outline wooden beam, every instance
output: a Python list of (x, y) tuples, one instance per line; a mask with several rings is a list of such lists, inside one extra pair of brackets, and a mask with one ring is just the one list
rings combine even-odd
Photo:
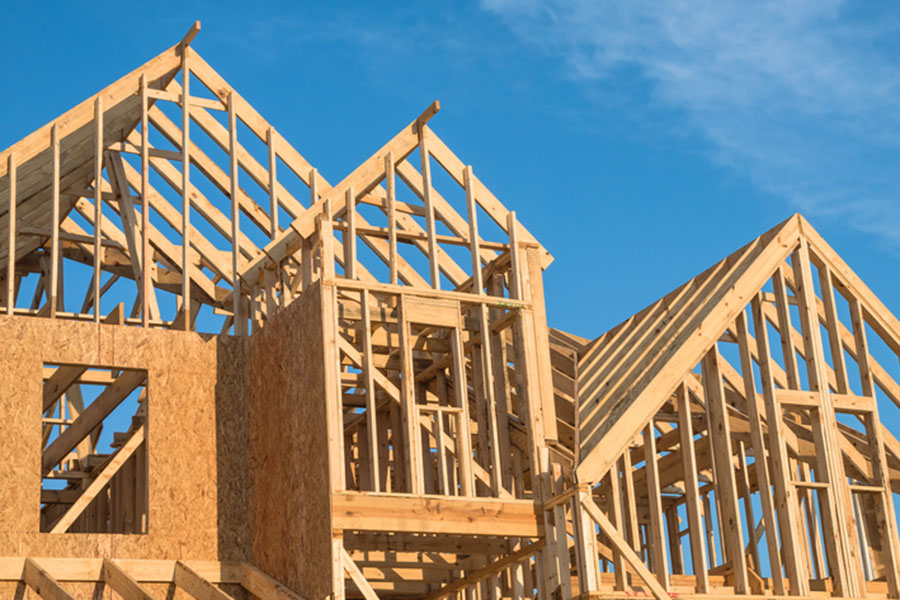
[[(773, 589), (777, 595), (785, 595), (781, 555), (778, 543), (777, 524), (769, 474), (763, 426), (762, 415), (758, 401), (754, 377), (749, 334), (746, 319), (746, 311), (742, 311), (736, 321), (736, 333), (738, 341), (745, 398), (749, 416), (755, 470), (762, 507), (762, 517), (766, 538), (770, 569), (773, 574)], [(779, 426), (770, 422), (770, 427)]]
[(238, 197), (239, 183), (239, 169), (237, 159), (237, 121), (234, 94), (229, 92), (228, 101), (229, 162), (231, 215), (232, 260), (231, 264), (232, 286), (233, 291), (232, 295), (234, 332), (236, 336), (246, 336), (246, 318), (242, 313), (243, 296), (239, 272), (240, 250), (239, 240), (240, 236), (240, 205)]
[[(569, 501), (572, 512), (579, 586), (580, 593), (600, 591), (600, 571), (597, 534), (593, 520), (588, 516), (582, 504), (583, 498), (591, 493), (591, 489), (586, 486), (573, 488), (573, 496)], [(616, 491), (620, 489), (617, 470), (613, 469), (607, 476), (611, 492), (610, 497), (614, 517), (617, 525), (623, 522), (622, 513), (621, 495)], [(613, 558), (615, 565), (617, 591), (624, 591), (626, 584), (625, 562), (621, 554), (615, 552)], [(547, 506), (545, 502), (545, 511)]]
[(404, 446), (405, 464), (400, 467), (405, 469), (408, 492), (415, 494), (423, 494), (425, 490), (423, 479), (424, 474), (418, 410), (415, 397), (416, 390), (412, 352), (411, 324), (407, 315), (407, 308), (408, 300), (405, 295), (401, 295), (399, 302), (399, 333), (401, 360), (401, 389), (402, 393), (401, 412)]
[(347, 225), (343, 241), (344, 255), (344, 274), (347, 279), (357, 279), (357, 232), (356, 199), (353, 188), (351, 185), (346, 192), (344, 217)]
[[(271, 238), (275, 237), (279, 231), (279, 206), (277, 196), (277, 154), (275, 145), (276, 139), (274, 128), (270, 126), (267, 130), (266, 135), (266, 142), (268, 153), (268, 186), (270, 205), (270, 210), (271, 224), (269, 233)], [(236, 151), (236, 147), (231, 149), (232, 160), (237, 160)]]
[(366, 194), (377, 186), (383, 175), (384, 156), (390, 153), (394, 153), (395, 160), (404, 160), (418, 145), (418, 129), (439, 110), (439, 104), (435, 102), (411, 123), (337, 185), (327, 190), (319, 200), (296, 219), (270, 243), (266, 247), (264, 252), (245, 266), (242, 275), (246, 281), (254, 281), (265, 264), (273, 262), (278, 263), (285, 258), (294, 255), (300, 248), (302, 240), (310, 236), (315, 230), (315, 220), (323, 211), (325, 201), (331, 200), (333, 213), (340, 213), (344, 207), (344, 196), (348, 187), (353, 186), (360, 195)]
[[(98, 426), (119, 404), (127, 396), (146, 380), (146, 371), (125, 371), (95, 399), (71, 426), (61, 433), (43, 452), (42, 461), (43, 472), (47, 473), (65, 457), (77, 443)], [(70, 377), (82, 367), (74, 367), (70, 373)], [(77, 379), (80, 373), (72, 379)]]
[(390, 283), (395, 285), (398, 284), (397, 260), (397, 231), (396, 196), (395, 187), (396, 183), (395, 176), (394, 153), (389, 151), (385, 157), (385, 183), (387, 198), (387, 212), (388, 226)]
[(8, 206), (8, 242), (6, 294), (6, 315), (13, 315), (15, 302), (15, 284), (16, 238), (17, 178), (16, 152), (12, 151), (8, 156), (9, 201)]
[[(464, 179), (465, 165), (427, 125), (423, 125), (427, 131), (429, 143), (429, 152), (435, 159), (460, 186), (465, 186)], [(507, 216), (509, 212), (484, 183), (475, 176), (471, 175), (470, 182), (477, 202), (501, 229), (509, 233)], [(522, 228), (522, 242), (539, 246), (541, 255), (541, 267), (545, 269), (552, 263), (553, 257), (542, 247), (531, 233)]]
[(811, 270), (808, 241), (801, 237), (800, 244), (792, 257), (795, 282), (798, 286), (799, 313), (803, 335), (809, 389), (819, 394), (819, 408), (811, 413), (816, 451), (815, 480), (830, 484), (823, 496), (819, 495), (823, 526), (828, 534), (822, 537), (829, 554), (829, 570), (838, 589), (845, 596), (858, 597), (862, 594), (865, 583), (861, 570), (861, 561), (859, 557), (856, 523), (853, 517), (851, 497), (839, 444), (840, 436), (826, 374), (827, 370)]
[(431, 199), (432, 189), (429, 146), (425, 127), (419, 127), (418, 136), (422, 179), (423, 177), (423, 196), (425, 207), (428, 242), (428, 255), (430, 270), (430, 278), (431, 288), (440, 289), (440, 273), (438, 257), (438, 249), (436, 239), (436, 228), (434, 207)]
[[(888, 585), (889, 597), (897, 598), (900, 594), (900, 541), (894, 507), (893, 496), (890, 486), (888, 465), (878, 411), (877, 402), (872, 401), (871, 412), (863, 417), (866, 428), (867, 440), (870, 448), (874, 482), (880, 489), (880, 506), (875, 515), (881, 537), (881, 546), (885, 576)], [(865, 323), (861, 303), (854, 297), (849, 304), (850, 316), (856, 348), (857, 361), (863, 394), (874, 399), (876, 395), (874, 378), (871, 370)]]
[(181, 561), (177, 561), (175, 565), (174, 578), (175, 585), (185, 591), (197, 600), (233, 600), (233, 598), (217, 587), (214, 583), (198, 574), (198, 573)]
[(75, 600), (75, 598), (63, 589), (55, 579), (34, 560), (30, 558), (26, 558), (24, 563), (23, 578), (26, 584), (30, 587), (44, 600)]
[(334, 493), (332, 524), (334, 529), (348, 530), (409, 532), (450, 534), (491, 535), (531, 538), (540, 536), (543, 528), (538, 515), (539, 508), (532, 501), (524, 500), (455, 497), (423, 495), (415, 496), (358, 492)]
[[(93, 287), (93, 314), (95, 323), (99, 323), (101, 319), (101, 269), (103, 258), (102, 247), (102, 214), (104, 142), (103, 105), (102, 96), (97, 96), (94, 109), (95, 115), (94, 194), (95, 203), (93, 224), (94, 228)], [(142, 80), (145, 75), (141, 74)]]
[(533, 555), (544, 548), (545, 540), (539, 540), (524, 546), (518, 550), (500, 558), (485, 566), (469, 572), (465, 577), (452, 582), (438, 590), (427, 595), (423, 600), (439, 600), (450, 596), (470, 586), (478, 584), (499, 573), (508, 567)]
[[(44, 558), (33, 559), (40, 567), (58, 581), (73, 582), (96, 582), (103, 581), (103, 558)], [(115, 559), (118, 565), (140, 583), (173, 583), (176, 560), (158, 559)], [(241, 563), (228, 561), (184, 560), (185, 564), (204, 578), (214, 583), (241, 584)], [(0, 582), (16, 582), (22, 580), (26, 557), (2, 557), (0, 561)]]
[(182, 49), (187, 47), (194, 39), (201, 29), (201, 22), (197, 19), (192, 25), (179, 44)]
[(248, 563), (240, 563), (240, 583), (243, 588), (262, 600), (304, 600), (303, 598), (286, 587), (282, 584)]
[(744, 553), (744, 546), (734, 467), (731, 459), (733, 455), (730, 427), (725, 400), (721, 371), (719, 364), (721, 357), (714, 345), (702, 361), (703, 384), (709, 428), (709, 436), (713, 449), (713, 457), (715, 489), (723, 541), (723, 549), (734, 570), (736, 594), (748, 594), (749, 586), (748, 574)]
[(65, 533), (75, 521), (118, 472), (144, 441), (145, 435), (145, 426), (141, 426), (131, 436), (127, 442), (114, 453), (111, 459), (96, 478), (92, 482), (79, 498), (59, 520), (53, 526), (50, 533)]
[(590, 516), (597, 522), (601, 532), (606, 536), (615, 549), (619, 551), (649, 589), (650, 593), (658, 600), (670, 600), (669, 595), (639, 557), (632, 549), (616, 528), (602, 512), (593, 500), (589, 494), (582, 499), (582, 503)]
[[(669, 397), (683, 380), (684, 374), (695, 366), (709, 347), (718, 339), (722, 331), (733, 321), (737, 314), (770, 277), (773, 269), (784, 260), (799, 238), (797, 219), (789, 219), (749, 245), (735, 257), (736, 263), (728, 267), (729, 271), (716, 281), (705, 286), (712, 295), (705, 299), (704, 306), (725, 307), (720, 310), (699, 311), (686, 322), (684, 318), (669, 317), (674, 328), (681, 325), (676, 338), (679, 343), (670, 343), (642, 362), (652, 370), (645, 376), (646, 382), (639, 392), (620, 390), (621, 386), (627, 386), (631, 379), (626, 377), (617, 389), (609, 392), (620, 403), (603, 414), (618, 416), (612, 420), (595, 424), (589, 439), (582, 442), (586, 447), (576, 471), (580, 481), (594, 481), (604, 474), (629, 443), (629, 436), (658, 411), (661, 400)], [(591, 451), (601, 439), (610, 442), (595, 452)], [(622, 396), (615, 395), (618, 389)]]
[(378, 596), (343, 546), (341, 546), (341, 556), (343, 569), (349, 576), (363, 596), (367, 600), (379, 600)]
[(773, 471), (772, 479), (774, 496), (786, 573), (790, 584), (790, 595), (807, 596), (809, 589), (809, 577), (800, 539), (798, 539), (798, 512), (797, 492), (790, 482), (791, 478), (786, 445), (784, 439), (786, 431), (783, 416), (783, 410), (778, 399), (773, 374), (773, 362), (769, 347), (768, 325), (763, 310), (764, 302), (761, 294), (757, 293), (753, 298), (751, 306), (757, 343), (757, 353), (760, 376), (765, 405), (766, 420), (770, 425), (768, 429), (768, 449)]
[[(142, 224), (138, 224), (137, 215), (131, 195), (124, 160), (119, 152), (110, 151), (106, 153), (107, 171), (113, 187), (118, 193), (118, 208), (127, 242), (134, 278), (138, 288), (138, 297), (142, 307), (147, 303), (147, 309), (141, 311), (149, 314), (148, 319), (159, 319), (160, 315), (157, 300), (152, 287), (146, 287), (143, 279), (145, 275), (149, 276), (149, 271), (144, 263), (149, 255), (149, 201), (150, 188), (146, 172), (140, 173), (140, 186), (144, 211)], [(147, 254), (144, 253), (144, 240), (147, 244)]]
[(107, 585), (125, 600), (153, 600), (153, 597), (129, 574), (119, 565), (115, 561), (104, 558), (103, 564), (102, 576)]
[[(142, 213), (141, 236), (141, 251), (140, 255), (141, 265), (140, 285), (141, 321), (143, 327), (148, 327), (150, 318), (160, 318), (159, 310), (150, 280), (150, 264), (151, 258), (149, 240), (149, 226), (150, 204), (148, 196), (149, 182), (149, 128), (148, 117), (149, 101), (147, 93), (148, 88), (146, 78), (143, 73), (140, 80), (141, 100), (141, 188)], [(151, 296), (154, 313), (151, 315)]]
[(360, 325), (362, 329), (363, 361), (363, 370), (366, 388), (365, 392), (367, 437), (369, 456), (369, 462), (367, 466), (370, 470), (373, 491), (381, 492), (381, 480), (378, 469), (379, 463), (378, 434), (375, 376), (375, 366), (372, 354), (371, 315), (368, 309), (369, 303), (369, 290), (361, 290), (362, 321)]
[(48, 411), (51, 407), (69, 388), (76, 381), (87, 371), (87, 367), (74, 365), (60, 365), (55, 371), (44, 383), (43, 390), (42, 413)]
[(663, 511), (661, 501), (661, 489), (659, 484), (658, 457), (656, 446), (656, 434), (653, 419), (643, 430), (643, 438), (645, 451), (647, 490), (647, 498), (649, 505), (649, 514), (650, 520), (647, 531), (647, 539), (651, 561), (651, 569), (662, 587), (668, 591), (669, 585), (669, 565), (667, 553)]
[(473, 181), (474, 177), (473, 171), (471, 166), (466, 166), (464, 173), (464, 187), (466, 195), (467, 205), (467, 213), (469, 225), (469, 234), (470, 248), (472, 263), (472, 292), (479, 294), (484, 294), (484, 284), (482, 276), (481, 260), (480, 239), (477, 222), (477, 204), (475, 200), (474, 187)]
[(50, 251), (51, 260), (50, 289), (47, 295), (50, 317), (55, 318), (58, 308), (57, 300), (59, 288), (60, 270), (62, 255), (60, 251), (59, 240), (60, 212), (60, 143), (58, 126), (54, 124), (51, 130), (52, 170), (51, 186), (52, 190), (51, 205), (51, 228)]
[[(460, 412), (458, 424), (458, 436), (456, 452), (460, 467), (460, 488), (463, 496), (475, 496), (477, 492), (474, 480), (474, 462), (472, 454), (470, 426), (470, 414), (468, 394), (468, 386), (466, 381), (465, 358), (461, 332), (461, 316), (457, 312), (457, 326), (450, 330), (450, 336), (452, 363), (451, 371), (454, 389), (454, 402)], [(494, 487), (495, 495), (502, 495), (502, 487)], [(492, 485), (497, 479), (491, 474)]]
[(679, 421), (678, 431), (680, 436), (680, 451), (684, 476), (686, 509), (688, 520), (690, 546), (694, 572), (696, 579), (697, 592), (703, 594), (709, 593), (708, 565), (703, 532), (703, 524), (701, 517), (700, 499), (698, 489), (697, 465), (696, 460), (692, 425), (690, 396), (686, 384), (682, 384), (677, 393), (677, 409)]
[(190, 72), (190, 48), (185, 45), (182, 51), (182, 107), (182, 141), (181, 145), (182, 157), (181, 161), (182, 173), (181, 189), (182, 193), (182, 253), (181, 262), (182, 270), (181, 313), (185, 330), (190, 331), (192, 321), (190, 313), (191, 309), (190, 286), (192, 266), (190, 260), (191, 237), (190, 232), (190, 210), (191, 206), (189, 189), (190, 175), (190, 140), (189, 136), (190, 118), (189, 90)]

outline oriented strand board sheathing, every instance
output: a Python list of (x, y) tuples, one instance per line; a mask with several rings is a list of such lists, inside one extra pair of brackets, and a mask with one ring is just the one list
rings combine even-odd
[(303, 596), (320, 599), (331, 591), (331, 528), (325, 405), (324, 372), (320, 289), (316, 284), (248, 340), (247, 367), (245, 378), (250, 418), (250, 454), (252, 563)]
[[(0, 344), (0, 360), (5, 365), (0, 380), (0, 417), (6, 434), (0, 443), (0, 477), (17, 485), (6, 487), (4, 503), (0, 503), (0, 556), (115, 557), (215, 559), (219, 558), (219, 510), (232, 516), (246, 507), (246, 501), (230, 509), (231, 492), (219, 498), (217, 478), (222, 466), (217, 463), (217, 445), (235, 445), (217, 435), (217, 422), (228, 418), (217, 414), (217, 397), (221, 410), (242, 406), (238, 385), (218, 385), (219, 349), (228, 345), (193, 333), (81, 323), (72, 321), (0, 316), (0, 340), (15, 340), (14, 344)], [(148, 370), (149, 531), (147, 535), (88, 534), (58, 535), (39, 533), (40, 461), (40, 405), (43, 363), (67, 363), (142, 369)], [(236, 547), (230, 552), (240, 555), (247, 536), (228, 536), (227, 544)], [(238, 430), (238, 445), (245, 443), (239, 429), (224, 427), (223, 438)], [(236, 355), (233, 347), (225, 351), (230, 362)], [(239, 362), (231, 367), (240, 370)]]
[(219, 524), (218, 535), (218, 548), (219, 560), (244, 560), (248, 558), (250, 544), (249, 521), (250, 467), (248, 411), (244, 391), (244, 367), (243, 344), (241, 338), (221, 337), (218, 343), (217, 359), (216, 408), (216, 475)]

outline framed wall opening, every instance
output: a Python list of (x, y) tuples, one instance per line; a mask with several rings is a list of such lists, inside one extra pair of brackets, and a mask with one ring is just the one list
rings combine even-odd
[(148, 469), (146, 437), (148, 414), (147, 370), (46, 363), (43, 367), (43, 384), (41, 430), (41, 468), (40, 531), (48, 533), (101, 533), (146, 534), (148, 529)]

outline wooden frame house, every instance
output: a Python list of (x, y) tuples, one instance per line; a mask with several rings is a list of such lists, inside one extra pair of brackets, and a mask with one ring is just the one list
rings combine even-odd
[(493, 599), (653, 596), (898, 598), (900, 550), (893, 493), (900, 490), (900, 443), (879, 419), (879, 406), (900, 405), (900, 323), (798, 214), (593, 341), (547, 327), (542, 274), (553, 258), (428, 124), (440, 108), (436, 102), (333, 186), (191, 47), (199, 22), (179, 43), (3, 152), (0, 157), (0, 350), (6, 368), (0, 380), (0, 475), (9, 483), (0, 506), (0, 596), (13, 598), (236, 599), (408, 598)]

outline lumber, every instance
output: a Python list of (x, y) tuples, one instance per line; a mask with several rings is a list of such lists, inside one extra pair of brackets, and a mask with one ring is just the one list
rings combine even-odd
[(631, 548), (622, 536), (594, 502), (590, 496), (585, 496), (581, 502), (589, 514), (598, 524), (600, 529), (618, 551), (619, 551), (649, 589), (652, 595), (658, 600), (664, 600), (669, 597), (666, 591)]
[(197, 600), (234, 600), (230, 596), (217, 587), (214, 583), (202, 576), (192, 569), (182, 561), (177, 561), (175, 565), (174, 578), (175, 585), (188, 593)]
[[(122, 374), (95, 399), (73, 424), (55, 439), (44, 451), (42, 458), (43, 471), (46, 473), (55, 465), (86, 435), (100, 424), (120, 402), (146, 380), (146, 373), (139, 371), (130, 371)], [(75, 367), (69, 373), (77, 373), (79, 368)], [(74, 378), (80, 376), (79, 372)]]
[(245, 562), (240, 564), (240, 582), (242, 587), (262, 600), (303, 600), (300, 596), (296, 594), (285, 586), (250, 564)]
[(505, 535), (513, 537), (537, 537), (541, 530), (534, 502), (526, 500), (451, 497), (424, 495), (412, 496), (368, 493), (364, 492), (342, 492), (334, 494), (332, 518), (335, 528), (350, 530), (410, 532), (423, 532), (447, 534), (490, 535)]
[(68, 529), (119, 471), (126, 462), (143, 443), (145, 438), (144, 426), (134, 432), (126, 443), (114, 453), (112, 459), (96, 477), (78, 499), (54, 525), (50, 533), (65, 533)]
[(425, 597), (425, 600), (439, 600), (447, 597), (468, 586), (482, 582), (512, 564), (533, 555), (544, 547), (546, 543), (542, 540), (528, 544), (512, 553), (496, 560), (492, 563), (471, 572), (464, 577)]
[(74, 597), (64, 590), (56, 580), (33, 559), (27, 557), (24, 562), (24, 570), (23, 579), (39, 596), (45, 600), (75, 600)]
[(103, 559), (103, 577), (106, 584), (125, 600), (153, 600), (151, 595), (130, 575), (117, 563), (109, 559)]
[(358, 589), (366, 600), (378, 600), (378, 596), (372, 587), (365, 578), (362, 572), (347, 552), (345, 548), (341, 547), (343, 569), (350, 577)]

